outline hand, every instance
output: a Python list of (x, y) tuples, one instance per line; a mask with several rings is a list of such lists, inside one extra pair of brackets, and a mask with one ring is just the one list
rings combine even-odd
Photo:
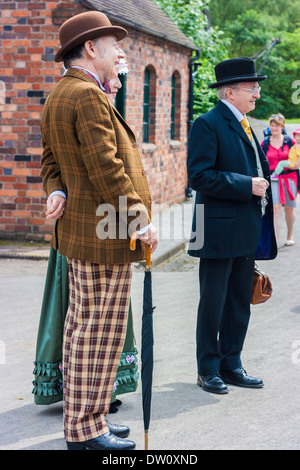
[(146, 245), (151, 245), (151, 253), (153, 253), (157, 247), (158, 243), (158, 231), (155, 226), (151, 223), (150, 226), (146, 232), (138, 236), (142, 243)]
[(290, 166), (288, 161), (287, 160), (284, 160), (280, 161), (276, 167), (276, 170), (275, 168), (274, 172), (276, 175), (280, 175), (282, 173), (283, 169), (289, 166)]
[(267, 188), (269, 187), (269, 185), (268, 181), (263, 178), (259, 177), (256, 177), (252, 178), (252, 194), (257, 196), (264, 197), (265, 197)]
[(58, 219), (63, 216), (66, 202), (64, 197), (60, 195), (56, 194), (51, 196), (47, 199), (47, 209), (45, 215), (46, 213), (46, 219)]

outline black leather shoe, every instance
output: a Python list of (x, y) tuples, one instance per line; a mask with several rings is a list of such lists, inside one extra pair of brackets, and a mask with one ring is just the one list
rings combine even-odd
[(226, 384), (236, 385), (237, 386), (249, 388), (262, 388), (264, 384), (263, 383), (262, 379), (249, 376), (247, 374), (244, 368), (239, 368), (229, 371), (221, 371), (220, 375), (223, 380)]
[(108, 427), (110, 432), (118, 437), (122, 438), (126, 438), (130, 433), (130, 429), (126, 426), (124, 425), (112, 424), (106, 420)]
[(118, 408), (122, 403), (123, 402), (118, 399), (117, 399), (112, 403), (110, 404), (109, 413), (111, 414), (116, 413), (118, 412)]
[(228, 389), (224, 382), (222, 380), (219, 375), (215, 374), (212, 375), (206, 376), (204, 376), (198, 375), (197, 384), (199, 386), (204, 390), (208, 392), (220, 394), (223, 394), (228, 393)]
[(93, 439), (81, 442), (67, 442), (67, 449), (70, 450), (114, 450), (118, 451), (123, 450), (131, 450), (135, 448), (136, 444), (132, 441), (120, 438), (109, 432), (98, 437)]
[(109, 413), (110, 414), (114, 414), (118, 412), (118, 407), (113, 404), (110, 404)]

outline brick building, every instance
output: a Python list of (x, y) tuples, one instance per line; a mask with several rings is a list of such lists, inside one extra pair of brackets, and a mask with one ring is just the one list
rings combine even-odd
[(46, 199), (42, 188), (40, 174), (40, 162), (42, 152), (40, 134), (40, 119), (44, 101), (63, 74), (62, 65), (54, 63), (54, 56), (59, 47), (58, 28), (69, 17), (86, 10), (98, 10), (107, 14), (113, 24), (119, 24), (128, 30), (129, 36), (120, 44), (127, 55), (130, 71), (123, 81), (123, 88), (118, 97), (117, 106), (135, 133), (149, 183), (154, 204), (171, 204), (183, 201), (186, 196), (187, 181), (186, 172), (186, 156), (189, 113), (190, 61), (195, 47), (152, 0), (100, 0), (50, 1), (2, 0), (0, 14), (0, 81), (0, 237), (39, 240), (48, 240), (52, 229), (52, 223), (46, 223), (44, 217)]

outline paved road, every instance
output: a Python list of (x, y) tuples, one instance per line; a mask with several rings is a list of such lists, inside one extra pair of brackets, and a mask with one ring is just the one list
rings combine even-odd
[[(275, 294), (266, 304), (254, 307), (243, 355), (244, 366), (249, 374), (261, 376), (266, 386), (261, 390), (249, 390), (230, 386), (230, 394), (223, 396), (209, 394), (196, 386), (195, 339), (196, 312), (198, 300), (198, 262), (184, 254), (153, 270), (153, 294), (155, 306), (155, 360), (152, 411), (149, 440), (149, 449), (154, 450), (219, 450), (300, 449), (299, 429), (300, 417), (300, 268), (300, 232), (299, 208), (294, 247), (283, 247), (275, 261), (260, 263), (261, 267), (271, 276)], [(37, 330), (47, 261), (0, 259), (1, 310), (0, 341), (0, 449), (57, 450), (66, 449), (61, 427), (62, 415), (62, 403), (49, 406), (36, 406), (33, 402), (31, 382)], [(143, 431), (140, 386), (136, 393), (121, 396), (123, 403), (116, 415), (110, 415), (111, 422), (125, 423), (131, 427), (131, 438), (137, 442), (137, 449), (143, 449)], [(137, 345), (140, 350), (140, 326), (142, 298), (143, 271), (136, 269), (133, 278), (132, 297)]]

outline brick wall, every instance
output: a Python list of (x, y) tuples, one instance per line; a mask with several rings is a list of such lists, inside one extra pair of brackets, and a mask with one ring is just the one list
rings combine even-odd
[[(69, 2), (31, 1), (13, 1), (0, 4), (0, 83), (5, 90), (0, 95), (0, 237), (43, 240), (49, 240), (53, 223), (46, 223), (44, 217), (46, 199), (42, 188), (40, 176), (40, 163), (42, 151), (40, 136), (40, 119), (44, 101), (62, 75), (61, 66), (54, 63), (54, 56), (58, 46), (58, 27), (67, 18), (82, 10), (77, 3)], [(185, 199), (186, 177), (186, 153), (188, 110), (187, 106), (189, 81), (188, 74), (189, 50), (143, 33), (128, 29), (129, 37), (123, 42), (122, 46), (127, 55), (130, 69), (126, 87), (126, 120), (135, 132), (149, 182), (154, 203), (176, 203)], [(156, 79), (155, 134), (150, 144), (142, 144), (143, 102), (143, 74), (146, 66), (150, 66), (155, 73)], [(177, 141), (171, 141), (170, 134), (171, 90), (171, 77), (175, 70), (179, 76), (181, 105), (176, 111), (180, 124), (180, 130), (176, 134)]]

